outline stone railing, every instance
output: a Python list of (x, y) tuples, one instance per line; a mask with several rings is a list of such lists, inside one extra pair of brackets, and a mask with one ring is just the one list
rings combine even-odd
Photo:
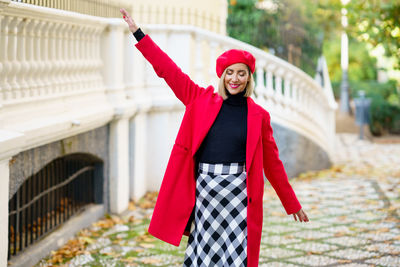
[(130, 6), (131, 4), (129, 0), (65, 0), (52, 0), (48, 1), (44, 0), (11, 0), (15, 2), (23, 3), (45, 7), (68, 11), (76, 12), (89, 15), (101, 17), (120, 17), (119, 8), (123, 7), (129, 11), (131, 11)]
[(0, 79), (0, 104), (9, 105), (65, 96), (73, 94), (83, 94), (95, 89), (104, 88), (101, 72), (103, 61), (99, 58), (102, 33), (107, 26), (106, 22), (89, 16), (85, 17), (74, 15), (53, 9), (51, 13), (46, 9), (18, 4), (13, 7), (12, 1), (9, 6), (1, 16), (0, 63), (1, 74)]
[(167, 1), (163, 0), (154, 0), (150, 1), (146, 0), (137, 0), (132, 3), (132, 14), (136, 21), (145, 24), (166, 24), (189, 25), (194, 26), (224, 35), (226, 34), (226, 24), (228, 5), (226, 0), (205, 0), (201, 1), (191, 0), (187, 0), (183, 1), (179, 0), (171, 0)]

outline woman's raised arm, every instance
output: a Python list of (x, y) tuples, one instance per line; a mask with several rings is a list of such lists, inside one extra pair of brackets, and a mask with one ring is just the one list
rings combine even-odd
[[(189, 76), (182, 71), (173, 61), (169, 56), (158, 47), (148, 35), (146, 35), (137, 42), (136, 46), (153, 67), (158, 76), (164, 79), (177, 97), (178, 97), (185, 106), (191, 103), (197, 97), (202, 94), (205, 90), (192, 81)], [(139, 28), (129, 14), (125, 9), (120, 9), (120, 11), (128, 25), (131, 32), (134, 33), (139, 30)]]

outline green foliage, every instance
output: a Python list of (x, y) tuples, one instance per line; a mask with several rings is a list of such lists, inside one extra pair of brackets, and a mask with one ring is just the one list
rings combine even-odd
[[(262, 12), (255, 7), (255, 0), (239, 0), (237, 1), (230, 1), (231, 3), (229, 6), (228, 10), (227, 27), (228, 35), (247, 43), (252, 44), (256, 43), (257, 34), (258, 28), (253, 26), (259, 23)], [(252, 28), (248, 26), (253, 25)]]
[[(374, 80), (377, 76), (376, 59), (370, 56), (367, 48), (365, 43), (354, 40), (349, 40), (349, 68), (348, 70), (349, 80), (359, 81), (362, 80)], [(335, 38), (325, 42), (323, 48), (323, 53), (327, 61), (331, 81), (334, 88), (335, 97), (339, 98), (337, 84), (341, 81), (342, 77), (341, 78), (342, 72), (340, 64), (340, 38)]]
[(276, 8), (257, 8), (257, 5), (264, 1), (250, 0), (230, 0), (228, 7), (227, 32), (230, 36), (248, 43), (265, 50), (269, 50), (279, 57), (288, 60), (290, 55), (291, 62), (312, 76), (315, 74), (316, 63), (318, 58), (322, 52), (322, 44), (324, 37), (329, 36), (326, 32), (338, 27), (339, 19), (336, 14), (340, 6), (340, 0), (327, 0), (323, 1), (311, 0), (298, 1), (296, 0), (271, 0), (270, 3)]
[(376, 81), (350, 81), (351, 93), (353, 98), (358, 96), (358, 92), (362, 90), (365, 91), (367, 97), (371, 98), (370, 115), (370, 131), (375, 135), (381, 135), (388, 132), (396, 134), (400, 134), (400, 93), (396, 86), (396, 81), (392, 80), (386, 83), (379, 83)]
[(400, 1), (396, 0), (383, 0), (365, 1), (353, 0), (348, 4), (349, 30), (348, 28), (349, 33), (358, 38), (375, 46), (381, 44), (385, 49), (386, 56), (393, 57), (396, 59), (396, 63), (395, 68), (400, 69)]

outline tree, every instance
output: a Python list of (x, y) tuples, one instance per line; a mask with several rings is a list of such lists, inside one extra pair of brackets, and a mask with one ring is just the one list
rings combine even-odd
[(397, 0), (373, 0), (361, 1), (353, 0), (348, 4), (349, 15), (348, 13), (349, 21), (349, 32), (359, 40), (367, 42), (375, 47), (380, 44), (385, 48), (386, 56), (395, 58), (396, 60), (394, 68), (400, 69), (400, 2)]
[(294, 0), (229, 0), (229, 4), (227, 26), (228, 34), (233, 37), (273, 53), (277, 56), (282, 58), (299, 67), (312, 76), (314, 75), (317, 61), (322, 52), (322, 44), (324, 39), (329, 37), (332, 29), (337, 29), (340, 24), (338, 13), (340, 14), (340, 0), (327, 0), (323, 1), (311, 0), (298, 1)]

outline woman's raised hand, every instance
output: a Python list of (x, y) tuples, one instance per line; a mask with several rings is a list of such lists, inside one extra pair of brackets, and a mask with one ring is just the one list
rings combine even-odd
[(129, 30), (133, 33), (139, 28), (129, 14), (125, 9), (121, 8), (120, 11), (123, 16), (123, 18), (127, 23), (129, 27)]

